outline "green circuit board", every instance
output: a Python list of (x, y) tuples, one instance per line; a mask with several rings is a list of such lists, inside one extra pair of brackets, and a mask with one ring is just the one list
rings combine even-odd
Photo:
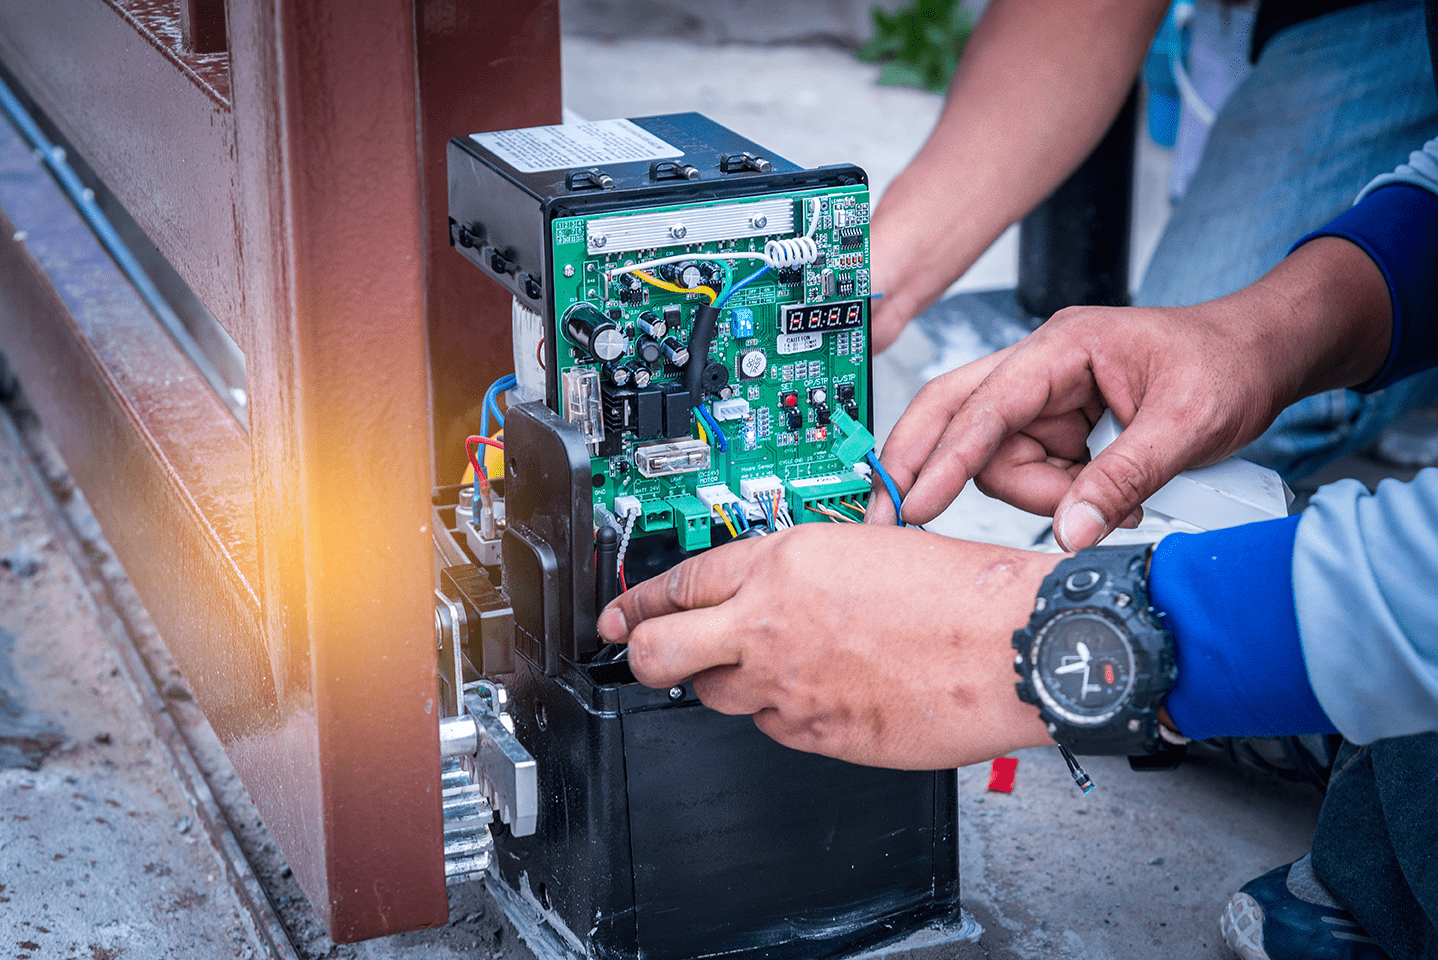
[[(870, 373), (869, 194), (861, 185), (657, 207), (551, 221), (560, 415), (581, 425), (591, 442), (594, 504), (622, 517), (641, 507), (633, 532), (636, 537), (675, 529), (687, 550), (709, 546), (712, 528), (726, 529), (714, 501), (763, 517), (754, 492), (779, 489), (795, 523), (830, 521), (836, 498), (863, 506), (870, 484), (854, 467), (853, 444), (840, 448), (854, 422), (866, 428), (871, 420)], [(709, 303), (711, 290), (723, 302), (708, 359), (704, 404), (716, 420), (724, 445), (679, 390), (683, 367), (669, 354), (690, 342), (696, 309)], [(723, 299), (726, 292), (766, 266), (760, 258), (767, 240), (793, 241), (807, 234), (818, 249), (815, 262), (766, 272)], [(686, 258), (646, 269), (653, 282), (623, 268), (676, 257)], [(590, 319), (573, 330), (565, 318), (581, 315)]]

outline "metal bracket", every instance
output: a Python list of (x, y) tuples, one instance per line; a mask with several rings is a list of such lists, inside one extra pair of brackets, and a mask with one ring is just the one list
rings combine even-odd
[(501, 685), (483, 680), (465, 685), (463, 700), (464, 714), (441, 720), (441, 754), (443, 758), (466, 757), (470, 759), (470, 776), (515, 837), (532, 835), (537, 827), (538, 786), (536, 762), (514, 735), (511, 720), (504, 708), (508, 694)]

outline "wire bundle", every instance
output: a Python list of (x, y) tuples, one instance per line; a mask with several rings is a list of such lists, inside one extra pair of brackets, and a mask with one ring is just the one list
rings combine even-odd
[(751, 529), (751, 525), (741, 504), (734, 502), (728, 503), (715, 503), (711, 509), (719, 516), (733, 538), (737, 538), (741, 534)]
[[(810, 264), (816, 261), (820, 252), (813, 236), (820, 222), (820, 201), (812, 198), (806, 205), (809, 210), (809, 222), (806, 232), (800, 237), (783, 240), (771, 240), (767, 242), (763, 253), (733, 251), (713, 254), (687, 253), (648, 260), (625, 266), (606, 269), (605, 274), (610, 279), (628, 273), (634, 273), (643, 280), (659, 288), (681, 293), (704, 292), (715, 306), (721, 306), (738, 288), (752, 282), (768, 271)], [(730, 262), (740, 260), (760, 260), (766, 265), (744, 281), (729, 288), (724, 295), (717, 298), (710, 287), (684, 288), (663, 281), (645, 272), (660, 266), (681, 261), (701, 261)]]
[(728, 452), (728, 440), (710, 411), (703, 403), (694, 407), (696, 415), (696, 422), (700, 424), (700, 439), (710, 442), (704, 435), (704, 425), (707, 425), (708, 432), (713, 438), (712, 442), (717, 446), (720, 452)]

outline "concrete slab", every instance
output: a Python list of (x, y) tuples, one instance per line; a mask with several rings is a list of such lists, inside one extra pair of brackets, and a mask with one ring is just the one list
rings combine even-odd
[(144, 693), (135, 687), (107, 629), (106, 619), (50, 521), (23, 454), (8, 431), (0, 431), (0, 764), (0, 947), (15, 958), (250, 957), (269, 954), (266, 938), (256, 922), (173, 757), (166, 732), (152, 721)]

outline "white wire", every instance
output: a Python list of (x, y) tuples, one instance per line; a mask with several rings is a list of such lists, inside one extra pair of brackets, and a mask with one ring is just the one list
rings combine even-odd
[(767, 242), (763, 253), (739, 252), (716, 254), (682, 254), (649, 260), (625, 266), (608, 268), (604, 272), (609, 279), (638, 270), (646, 270), (681, 261), (714, 261), (759, 260), (774, 270), (813, 263), (819, 255), (818, 243), (812, 239), (820, 220), (819, 198), (813, 198), (808, 228), (803, 236), (782, 240), (771, 240)]
[(1194, 86), (1182, 60), (1183, 39), (1190, 26), (1194, 13), (1193, 3), (1183, 2), (1175, 5), (1173, 14), (1175, 24), (1179, 33), (1179, 40), (1170, 56), (1170, 67), (1183, 100), (1195, 117), (1205, 126), (1212, 126), (1217, 113), (1203, 99)]

